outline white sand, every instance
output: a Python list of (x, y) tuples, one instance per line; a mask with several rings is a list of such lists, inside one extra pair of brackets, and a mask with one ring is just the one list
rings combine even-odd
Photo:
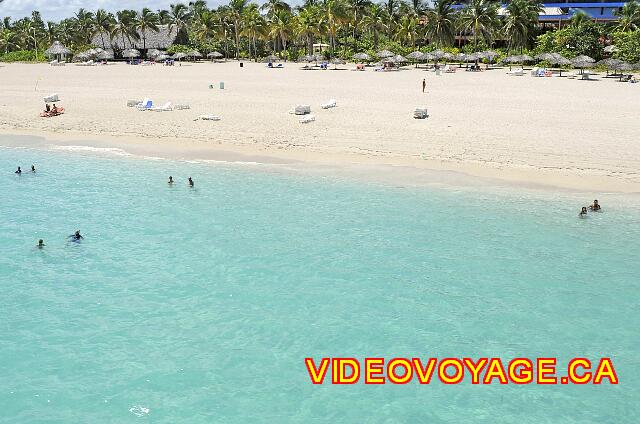
[[(512, 181), (597, 191), (640, 192), (640, 84), (619, 83), (600, 74), (593, 82), (560, 78), (513, 77), (505, 75), (506, 68), (477, 73), (463, 72), (438, 76), (431, 72), (409, 68), (400, 72), (310, 71), (299, 70), (300, 64), (286, 63), (284, 69), (267, 69), (264, 64), (227, 62), (168, 67), (115, 65), (91, 67), (12, 64), (0, 68), (0, 130), (5, 133), (25, 133), (98, 139), (107, 144), (144, 146), (148, 156), (160, 150), (201, 155), (222, 151), (265, 157), (300, 159), (328, 163), (392, 164), (439, 170), (458, 170), (472, 175), (496, 177)], [(126, 107), (126, 100), (151, 97), (158, 106), (168, 101), (191, 104), (191, 111), (142, 112)], [(59, 118), (43, 119), (38, 117), (44, 95), (58, 93), (67, 112)], [(287, 111), (296, 104), (310, 104), (317, 121), (304, 125)], [(413, 120), (412, 111), (418, 105), (427, 105), (431, 117), (426, 120)], [(221, 122), (192, 121), (200, 114), (221, 115)], [(338, 108), (323, 111), (319, 106), (331, 98), (337, 99)], [(427, 79), (427, 95), (421, 92), (422, 77)], [(221, 80), (226, 84), (223, 91), (216, 87)]]

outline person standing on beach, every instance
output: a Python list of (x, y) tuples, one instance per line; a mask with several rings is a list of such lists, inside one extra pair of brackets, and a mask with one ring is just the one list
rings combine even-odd
[(422, 92), (425, 93), (426, 87), (426, 79), (423, 79), (422, 84)]

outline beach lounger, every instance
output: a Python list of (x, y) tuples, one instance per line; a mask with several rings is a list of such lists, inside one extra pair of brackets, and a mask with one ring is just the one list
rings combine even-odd
[(141, 101), (143, 100), (137, 100), (133, 99), (135, 100), (127, 100), (127, 107), (135, 107), (143, 102)]
[(533, 77), (537, 77), (538, 75), (538, 73), (540, 69), (539, 67), (535, 67), (531, 70), (530, 75)]
[(590, 80), (590, 71), (585, 70), (582, 75), (582, 80)]
[(428, 114), (426, 106), (420, 106), (415, 108), (413, 117), (415, 118), (413, 119), (426, 119), (428, 116)]
[(141, 103), (136, 106), (138, 110), (143, 111), (149, 110), (153, 107), (153, 103), (151, 99), (146, 98)]
[(197, 117), (194, 121), (200, 120), (211, 121), (220, 121), (221, 119), (221, 117), (217, 115), (209, 114), (207, 115), (201, 115)]
[(522, 68), (518, 68), (507, 72), (507, 75), (519, 76), (523, 76), (524, 74), (524, 72)]
[(321, 108), (324, 109), (328, 109), (337, 107), (337, 103), (335, 99), (331, 99), (326, 103), (321, 105)]
[(52, 94), (43, 98), (45, 103), (49, 103), (60, 102), (60, 100), (58, 94)]
[(173, 110), (172, 103), (170, 102), (168, 102), (163, 105), (164, 106), (156, 107), (152, 107), (148, 110), (160, 112), (165, 111), (171, 111)]
[(447, 65), (446, 68), (445, 72), (448, 73), (456, 73), (456, 71), (457, 67), (453, 66), (451, 66)]
[(186, 110), (190, 109), (190, 105), (188, 104), (176, 104), (174, 107), (175, 110)]
[(313, 115), (308, 115), (301, 117), (299, 120), (299, 122), (304, 124), (312, 122), (316, 121), (315, 120), (315, 116)]

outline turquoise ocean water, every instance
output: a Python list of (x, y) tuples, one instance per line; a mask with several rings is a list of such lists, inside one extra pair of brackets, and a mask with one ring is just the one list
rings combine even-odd
[[(265, 171), (259, 166), (236, 166), (142, 159), (40, 149), (0, 148), (0, 423), (246, 423), (634, 423), (640, 413), (640, 242), (640, 211), (633, 205), (599, 195), (605, 211), (580, 221), (576, 211), (592, 197), (554, 193), (390, 186), (354, 180)], [(557, 356), (561, 363), (575, 356), (612, 357), (620, 385), (582, 386), (446, 385), (366, 386), (312, 386), (303, 361), (306, 356), (461, 357)], [(64, 240), (78, 228), (86, 238), (80, 245)], [(18, 164), (26, 170), (35, 162), (38, 173), (12, 174)], [(45, 250), (33, 248), (40, 237), (46, 241)], [(187, 188), (186, 177), (193, 176), (197, 188)], [(169, 174), (178, 181), (173, 188), (165, 183)]]

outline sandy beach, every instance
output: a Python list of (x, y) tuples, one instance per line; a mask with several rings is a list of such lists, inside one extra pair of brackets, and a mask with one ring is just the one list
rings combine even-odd
[[(640, 193), (640, 128), (638, 124), (640, 85), (621, 83), (600, 73), (593, 82), (558, 77), (542, 78), (506, 76), (507, 68), (475, 73), (463, 71), (437, 76), (432, 72), (409, 67), (397, 72), (352, 71), (354, 65), (343, 65), (344, 70), (302, 71), (299, 64), (286, 63), (284, 69), (268, 69), (265, 64), (245, 63), (243, 68), (232, 61), (225, 63), (199, 63), (173, 67), (112, 65), (91, 67), (14, 64), (0, 66), (0, 129), (3, 133), (42, 135), (61, 142), (88, 138), (106, 146), (133, 147), (137, 154), (180, 157), (213, 157), (239, 155), (269, 160), (298, 160), (337, 164), (386, 164), (437, 170), (453, 170), (476, 176), (497, 178), (524, 184), (538, 184), (586, 191)], [(191, 110), (164, 112), (141, 112), (125, 106), (128, 99), (152, 98), (157, 106), (169, 102), (190, 104)], [(67, 113), (52, 119), (38, 118), (45, 94), (58, 93)], [(288, 112), (295, 104), (310, 104), (317, 121), (304, 125)], [(412, 119), (413, 108), (425, 104), (431, 116), (425, 120)], [(217, 114), (223, 118), (219, 122), (193, 121), (200, 114)], [(319, 105), (334, 97), (339, 107), (323, 111)], [(422, 78), (427, 81), (427, 94), (421, 93)], [(217, 88), (221, 81), (225, 84), (224, 90)]]

